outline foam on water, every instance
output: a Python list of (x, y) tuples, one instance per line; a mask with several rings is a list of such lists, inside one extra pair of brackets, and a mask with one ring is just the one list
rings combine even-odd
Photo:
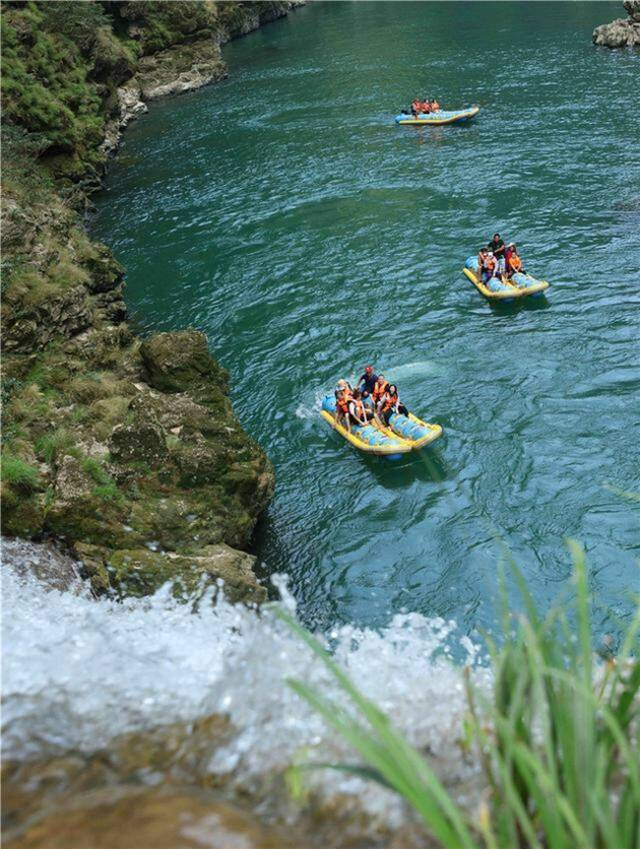
[[(215, 752), (208, 768), (214, 773), (251, 778), (289, 765), (302, 748), (322, 760), (348, 752), (313, 711), (288, 688), (285, 678), (296, 677), (321, 686), (326, 693), (337, 696), (336, 688), (320, 664), (311, 660), (309, 651), (269, 609), (257, 612), (213, 598), (210, 591), (189, 605), (177, 603), (165, 587), (152, 597), (118, 602), (46, 589), (31, 576), (19, 576), (5, 565), (3, 583), (4, 757), (21, 759), (73, 748), (89, 752), (105, 745), (114, 735), (177, 721), (189, 721), (215, 712), (229, 715), (236, 732), (229, 743)], [(427, 748), (444, 767), (448, 779), (468, 777), (470, 768), (462, 762), (457, 744), (462, 726), (464, 699), (461, 669), (448, 659), (449, 644), (457, 641), (454, 623), (413, 614), (396, 615), (383, 632), (343, 626), (327, 633), (338, 658), (358, 686), (387, 712), (416, 745)], [(277, 583), (284, 605), (291, 610), (296, 606), (282, 577)], [(353, 787), (353, 779), (331, 777), (332, 790)], [(470, 662), (474, 660), (476, 648), (464, 640)], [(474, 673), (482, 682), (488, 672), (478, 667)]]
[(389, 381), (397, 381), (426, 376), (441, 376), (446, 373), (446, 368), (444, 364), (434, 361), (427, 360), (423, 361), (413, 362), (386, 367), (385, 375)]

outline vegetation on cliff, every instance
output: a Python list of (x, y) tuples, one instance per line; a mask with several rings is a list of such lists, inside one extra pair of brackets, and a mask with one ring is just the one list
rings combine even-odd
[[(4, 532), (35, 538), (50, 534), (65, 538), (81, 556), (96, 588), (147, 593), (172, 576), (188, 588), (203, 574), (224, 578), (235, 597), (263, 597), (250, 570), (251, 558), (232, 549), (247, 547), (257, 518), (268, 502), (273, 488), (273, 471), (262, 450), (241, 430), (227, 396), (227, 374), (210, 356), (204, 336), (194, 330), (162, 335), (140, 342), (126, 323), (123, 271), (106, 246), (89, 240), (79, 213), (87, 204), (88, 194), (99, 187), (115, 132), (116, 141), (124, 108), (123, 84), (132, 85), (149, 61), (157, 83), (170, 82), (177, 72), (178, 45), (189, 43), (188, 57), (195, 62), (193, 50), (219, 51), (219, 43), (286, 12), (290, 3), (57, 2), (2, 3), (3, 78), (3, 254), (2, 277), (3, 369), (2, 487)], [(214, 73), (183, 83), (192, 87), (217, 78)], [(215, 58), (215, 72), (220, 76), (223, 62)]]

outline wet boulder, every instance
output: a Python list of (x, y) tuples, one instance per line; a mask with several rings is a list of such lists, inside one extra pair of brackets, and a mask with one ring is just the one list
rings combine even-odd
[(143, 596), (151, 594), (167, 583), (171, 583), (176, 594), (187, 596), (201, 586), (203, 580), (209, 583), (221, 583), (225, 595), (233, 602), (261, 602), (266, 600), (266, 591), (259, 583), (252, 570), (255, 560), (253, 556), (220, 543), (203, 547), (188, 555), (164, 551), (155, 551), (145, 547), (130, 549), (109, 550), (100, 546), (81, 544), (76, 547), (86, 573), (90, 578), (95, 589), (100, 590), (108, 587), (124, 595)]

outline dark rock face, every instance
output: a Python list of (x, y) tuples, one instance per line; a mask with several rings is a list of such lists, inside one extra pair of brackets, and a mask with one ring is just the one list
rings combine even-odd
[(610, 23), (599, 26), (593, 32), (593, 42), (597, 45), (606, 46), (610, 48), (615, 48), (640, 46), (640, 0), (625, 0), (623, 5), (628, 14), (626, 19), (617, 19)]

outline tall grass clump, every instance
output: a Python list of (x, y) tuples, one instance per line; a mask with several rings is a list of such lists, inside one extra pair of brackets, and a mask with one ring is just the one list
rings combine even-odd
[(28, 492), (38, 489), (40, 485), (40, 475), (39, 470), (21, 458), (12, 454), (7, 451), (3, 451), (0, 460), (0, 477), (5, 483), (13, 486), (14, 488)]
[(512, 566), (525, 612), (516, 619), (508, 614), (503, 581), (503, 641), (499, 644), (488, 640), (493, 675), (490, 695), (476, 689), (467, 670), (466, 679), (470, 732), (488, 787), (487, 801), (474, 816), (458, 807), (423, 756), (410, 746), (384, 713), (362, 695), (322, 646), (284, 612), (280, 614), (328, 668), (350, 703), (350, 708), (343, 707), (318, 689), (296, 679), (288, 683), (361, 755), (365, 767), (337, 764), (320, 765), (364, 775), (398, 792), (418, 812), (430, 833), (447, 849), (476, 849), (636, 849), (640, 844), (640, 777), (639, 718), (640, 665), (637, 652), (640, 608), (624, 632), (616, 658), (601, 663), (595, 660), (585, 562), (581, 547), (571, 542), (574, 564), (574, 601), (553, 607), (544, 617), (538, 610), (517, 567)]

